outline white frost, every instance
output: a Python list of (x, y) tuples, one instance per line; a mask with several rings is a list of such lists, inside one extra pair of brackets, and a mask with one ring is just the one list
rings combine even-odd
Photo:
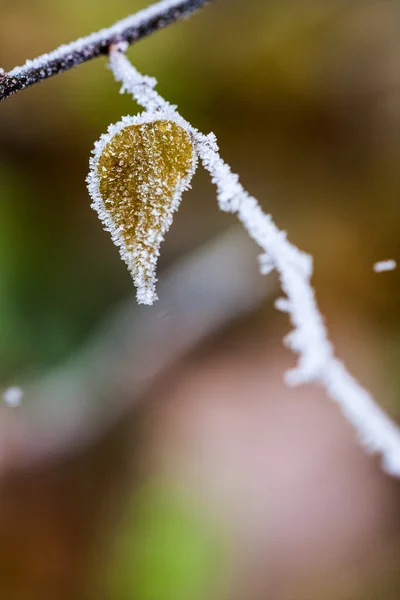
[(378, 273), (395, 270), (397, 266), (397, 264), (395, 260), (392, 259), (388, 260), (382, 261), (375, 263), (373, 268), (376, 273)]
[(221, 209), (236, 214), (250, 235), (265, 252), (260, 258), (262, 272), (269, 271), (272, 265), (279, 274), (282, 288), (288, 297), (279, 299), (276, 303), (277, 309), (288, 313), (295, 328), (285, 339), (286, 345), (299, 355), (298, 367), (286, 374), (286, 380), (289, 385), (296, 385), (307, 382), (317, 382), (322, 384), (332, 399), (338, 403), (347, 419), (353, 424), (363, 445), (368, 451), (382, 454), (385, 471), (400, 476), (400, 430), (377, 404), (371, 396), (346, 369), (344, 365), (335, 357), (334, 349), (328, 338), (323, 319), (318, 309), (314, 291), (310, 283), (312, 272), (312, 259), (286, 240), (286, 234), (278, 229), (270, 216), (263, 213), (256, 200), (245, 191), (239, 182), (238, 176), (231, 173), (229, 166), (219, 156), (215, 136), (196, 134), (199, 155), (217, 188), (219, 202)]
[(16, 407), (20, 405), (24, 394), (22, 388), (15, 386), (13, 386), (6, 389), (3, 393), (3, 399), (6, 404), (11, 407)]
[[(314, 291), (310, 283), (313, 270), (312, 258), (287, 241), (286, 233), (279, 230), (270, 216), (264, 213), (255, 198), (249, 195), (239, 182), (239, 178), (221, 158), (218, 151), (217, 140), (213, 134), (204, 135), (187, 123), (199, 156), (217, 188), (219, 206), (224, 211), (236, 214), (248, 233), (263, 250), (259, 260), (262, 273), (267, 274), (274, 268), (279, 274), (281, 286), (287, 297), (277, 300), (276, 307), (280, 310), (288, 313), (295, 329), (285, 338), (286, 345), (299, 355), (297, 368), (287, 374), (286, 380), (291, 386), (306, 382), (319, 382), (341, 408), (343, 413), (356, 429), (361, 443), (368, 451), (382, 454), (385, 471), (400, 476), (400, 430), (376, 403), (373, 398), (346, 369), (343, 363), (335, 357), (334, 349), (328, 338), (324, 321), (318, 309)], [(122, 46), (111, 51), (110, 64), (116, 79), (123, 83), (123, 91), (128, 91), (144, 108), (152, 110), (158, 105), (162, 109), (169, 104), (154, 91), (154, 80), (143, 76), (133, 67), (122, 53)]]
[(182, 0), (163, 0), (144, 9), (119, 21), (112, 26), (78, 39), (68, 44), (64, 44), (53, 51), (42, 55), (32, 60), (28, 60), (24, 65), (15, 67), (9, 74), (10, 77), (24, 75), (29, 76), (30, 69), (44, 69), (48, 68), (48, 62), (55, 61), (62, 63), (74, 64), (75, 54), (83, 52), (92, 45), (96, 45), (105, 40), (121, 38), (127, 29), (135, 30), (148, 24), (152, 19), (166, 15), (174, 9), (178, 9), (182, 7)]

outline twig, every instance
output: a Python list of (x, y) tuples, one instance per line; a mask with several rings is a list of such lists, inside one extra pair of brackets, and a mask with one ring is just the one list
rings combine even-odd
[[(266, 274), (275, 269), (279, 274), (281, 286), (287, 297), (279, 299), (276, 304), (277, 309), (288, 313), (295, 330), (285, 339), (287, 345), (300, 356), (297, 368), (287, 374), (287, 383), (294, 385), (310, 382), (321, 384), (331, 398), (339, 405), (344, 415), (354, 427), (362, 444), (367, 451), (381, 454), (385, 471), (400, 478), (400, 430), (369, 394), (347, 370), (345, 366), (335, 355), (334, 349), (328, 338), (326, 327), (319, 311), (314, 291), (310, 282), (313, 270), (312, 259), (287, 240), (286, 234), (278, 229), (270, 215), (264, 214), (256, 199), (250, 196), (240, 184), (238, 176), (232, 173), (229, 166), (219, 156), (215, 135), (205, 136), (179, 116), (181, 123), (185, 123), (187, 130), (191, 135), (204, 166), (211, 174), (213, 183), (217, 186), (219, 205), (223, 211), (236, 214), (249, 235), (265, 252), (260, 258), (261, 273)], [(158, 105), (165, 110), (157, 113), (163, 115), (168, 110), (173, 113), (175, 109), (154, 90), (155, 80), (140, 74), (124, 55), (124, 44), (110, 48), (110, 66), (116, 80), (123, 84), (122, 90), (132, 94), (136, 101), (151, 113)]]
[(0, 71), (0, 102), (19, 91), (53, 76), (64, 72), (72, 68), (97, 57), (108, 54), (111, 45), (122, 41), (131, 44), (177, 21), (184, 19), (200, 8), (214, 0), (164, 0), (116, 23), (112, 26), (75, 41), (67, 45), (63, 45), (48, 54), (42, 55), (32, 60), (28, 60), (23, 66), (17, 67), (8, 72)]

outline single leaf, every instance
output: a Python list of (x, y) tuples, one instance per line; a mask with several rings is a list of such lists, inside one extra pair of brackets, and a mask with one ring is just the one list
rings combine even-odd
[(189, 187), (197, 162), (197, 157), (188, 128), (175, 112), (164, 116), (157, 113), (146, 113), (138, 117), (126, 117), (119, 123), (110, 127), (108, 132), (96, 144), (88, 181), (93, 204), (115, 244), (119, 247), (121, 255), (133, 277), (139, 303), (152, 304), (155, 299), (156, 267), (160, 245), (172, 222), (174, 212), (179, 206), (183, 191)]

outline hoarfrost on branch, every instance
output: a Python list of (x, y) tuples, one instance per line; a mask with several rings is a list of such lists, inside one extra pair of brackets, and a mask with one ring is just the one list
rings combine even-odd
[[(222, 210), (236, 215), (252, 239), (259, 245), (263, 252), (260, 257), (260, 271), (265, 274), (274, 269), (278, 272), (282, 288), (287, 297), (277, 300), (276, 308), (288, 314), (295, 329), (285, 338), (286, 345), (299, 355), (297, 367), (286, 375), (287, 384), (294, 385), (307, 382), (314, 382), (322, 385), (357, 431), (360, 441), (368, 452), (381, 454), (385, 471), (400, 477), (400, 430), (376, 403), (373, 398), (347, 370), (344, 364), (336, 358), (333, 347), (329, 340), (323, 319), (318, 309), (314, 291), (310, 283), (313, 268), (311, 258), (287, 240), (286, 233), (278, 229), (270, 216), (264, 213), (256, 200), (241, 185), (238, 177), (220, 157), (215, 134), (204, 135), (180, 117), (188, 132), (192, 137), (197, 153), (216, 186), (219, 205)], [(124, 55), (125, 45), (115, 45), (110, 52), (110, 65), (116, 80), (122, 83), (121, 92), (128, 92), (148, 111), (171, 111), (171, 115), (177, 115), (176, 108), (168, 103), (154, 90), (155, 80), (140, 74)]]

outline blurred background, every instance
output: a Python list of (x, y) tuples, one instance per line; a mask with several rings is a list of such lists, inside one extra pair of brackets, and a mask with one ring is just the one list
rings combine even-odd
[[(230, 216), (219, 213), (213, 188), (199, 169), (164, 244), (160, 264), (159, 302), (150, 308), (137, 307), (131, 278), (92, 209), (85, 185), (90, 151), (110, 123), (139, 110), (128, 96), (121, 96), (103, 58), (10, 97), (0, 108), (0, 386), (19, 385), (24, 389), (23, 405), (16, 409), (0, 406), (0, 598), (11, 600), (390, 600), (400, 599), (400, 483), (382, 473), (377, 459), (363, 455), (349, 425), (319, 387), (286, 388), (282, 375), (296, 360), (281, 344), (290, 323), (272, 307), (280, 293), (277, 278), (257, 275), (256, 250)], [(400, 272), (375, 274), (372, 263), (387, 258), (400, 259), (400, 8), (397, 0), (223, 0), (137, 44), (128, 52), (138, 69), (158, 78), (160, 90), (200, 131), (217, 133), (222, 155), (294, 243), (314, 256), (316, 296), (339, 355), (393, 417), (400, 418)], [(6, 70), (54, 47), (108, 25), (146, 6), (146, 0), (0, 1), (0, 65)]]

